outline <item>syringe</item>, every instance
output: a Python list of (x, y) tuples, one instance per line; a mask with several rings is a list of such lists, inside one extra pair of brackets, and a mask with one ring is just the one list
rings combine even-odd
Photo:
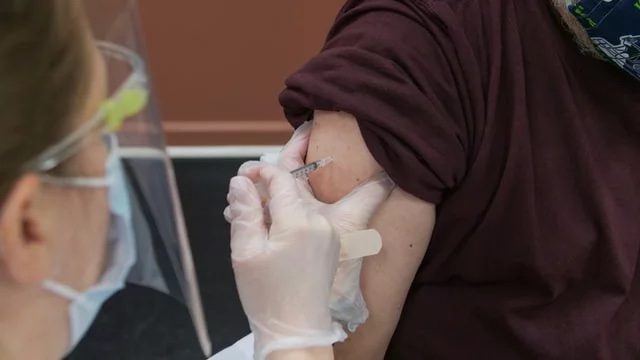
[[(332, 157), (327, 157), (322, 159), (315, 161), (296, 169), (290, 172), (296, 179), (309, 177), (307, 176), (321, 168), (326, 166), (331, 163), (335, 159)], [(271, 220), (270, 213), (268, 207), (268, 192), (264, 184), (258, 183), (256, 185), (262, 201), (264, 208), (264, 220), (266, 224), (271, 224)]]
[(326, 166), (335, 160), (333, 157), (327, 157), (313, 162), (294, 170), (290, 172), (295, 178), (301, 178), (306, 177), (310, 174), (321, 168)]

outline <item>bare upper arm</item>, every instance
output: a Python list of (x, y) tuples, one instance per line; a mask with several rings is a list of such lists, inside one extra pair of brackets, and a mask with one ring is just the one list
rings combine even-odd
[[(435, 219), (435, 206), (396, 188), (371, 219), (370, 226), (378, 230), (383, 237), (383, 248), (381, 253), (376, 256), (365, 259), (362, 270), (361, 281), (364, 296), (369, 308), (370, 314), (369, 320), (346, 342), (335, 346), (336, 359), (371, 359), (382, 358), (397, 324), (407, 293), (428, 246)], [(342, 113), (316, 112), (306, 161), (312, 161), (328, 156), (334, 156), (335, 160), (334, 164), (314, 174), (310, 180), (316, 196), (321, 200), (327, 202), (335, 202), (347, 194), (357, 185), (382, 169), (369, 152), (360, 133), (357, 122), (352, 116)]]
[(329, 167), (311, 175), (310, 180), (315, 196), (323, 202), (332, 203), (337, 201), (346, 195), (356, 186), (365, 179), (369, 178), (382, 170), (368, 150), (360, 133), (357, 122), (351, 115), (344, 113), (316, 111), (307, 155), (307, 163), (328, 156), (334, 156), (334, 162)]

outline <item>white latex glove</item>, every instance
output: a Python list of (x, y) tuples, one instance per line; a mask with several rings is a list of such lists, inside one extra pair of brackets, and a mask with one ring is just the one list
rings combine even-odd
[[(265, 359), (268, 354), (277, 350), (326, 346), (345, 339), (346, 335), (339, 325), (333, 322), (328, 307), (329, 292), (337, 266), (340, 247), (338, 237), (327, 220), (304, 205), (293, 177), (285, 171), (273, 166), (268, 165), (249, 168), (245, 173), (248, 177), (238, 176), (231, 180), (228, 198), (230, 205), (224, 214), (231, 223), (231, 238), (232, 262), (241, 301), (255, 337), (255, 359)], [(265, 223), (262, 201), (253, 182), (265, 182), (269, 197), (271, 223), (270, 227)]]
[[(363, 297), (360, 285), (360, 277), (362, 262), (362, 258), (340, 262), (332, 288), (330, 299), (330, 308), (333, 319), (339, 322), (351, 332), (366, 321), (369, 315), (368, 309)], [(385, 198), (370, 197), (362, 199), (361, 203), (347, 201), (349, 196), (333, 204), (326, 204), (316, 200), (307, 182), (299, 180), (299, 185), (308, 189), (303, 194), (309, 206), (326, 217), (340, 236), (354, 232), (366, 229), (371, 215)], [(292, 171), (304, 165), (304, 159), (308, 146), (311, 127), (311, 122), (307, 122), (298, 128), (287, 144), (275, 160), (280, 167), (288, 171)], [(379, 186), (390, 192), (394, 186), (390, 179), (382, 172), (364, 184), (360, 187)], [(263, 160), (274, 161), (274, 156), (269, 158), (263, 157)], [(353, 193), (357, 193), (360, 189), (355, 189)], [(252, 165), (248, 162), (244, 167)]]
[[(322, 346), (343, 340), (346, 336), (339, 325), (333, 322), (329, 308), (330, 293), (337, 265), (340, 248), (336, 232), (326, 218), (331, 215), (342, 227), (351, 224), (364, 227), (379, 204), (387, 197), (393, 184), (385, 177), (379, 177), (357, 189), (338, 203), (331, 205), (323, 204), (315, 200), (306, 182), (296, 181), (286, 170), (261, 163), (253, 162), (244, 165), (239, 172), (240, 176), (232, 179), (228, 198), (231, 205), (225, 210), (225, 215), (232, 225), (232, 260), (242, 304), (256, 338), (255, 345), (255, 357), (261, 360), (274, 350)], [(300, 138), (294, 137), (281, 157), (281, 167), (297, 166), (299, 155), (289, 156), (296, 152), (291, 150)], [(268, 197), (271, 226), (265, 223), (263, 202), (254, 183), (264, 183)]]

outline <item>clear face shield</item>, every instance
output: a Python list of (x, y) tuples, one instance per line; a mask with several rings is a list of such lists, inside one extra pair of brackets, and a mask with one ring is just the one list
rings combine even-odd
[(135, 260), (128, 270), (127, 283), (154, 289), (178, 300), (188, 308), (201, 348), (205, 355), (210, 355), (211, 348), (193, 261), (176, 186), (172, 165), (165, 149), (164, 138), (145, 64), (138, 26), (137, 3), (129, 0), (86, 0), (84, 4), (94, 36), (105, 63), (108, 83), (108, 97), (95, 116), (75, 130), (60, 142), (47, 150), (28, 165), (28, 170), (45, 174), (67, 160), (79, 151), (88, 134), (101, 131), (108, 135), (109, 151), (115, 151), (121, 160), (123, 177), (128, 194), (132, 231), (135, 242)]

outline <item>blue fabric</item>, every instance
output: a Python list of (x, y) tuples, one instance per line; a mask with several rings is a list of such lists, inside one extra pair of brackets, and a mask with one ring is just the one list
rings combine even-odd
[(583, 0), (574, 5), (569, 6), (569, 10), (580, 22), (586, 30), (594, 43), (607, 58), (640, 81), (640, 0)]

